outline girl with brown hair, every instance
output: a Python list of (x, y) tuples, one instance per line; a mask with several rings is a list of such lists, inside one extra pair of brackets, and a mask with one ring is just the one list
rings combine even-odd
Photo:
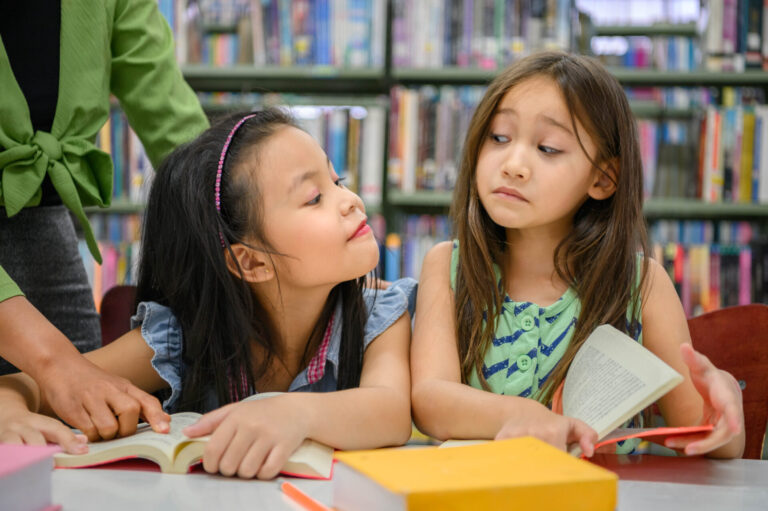
[[(627, 333), (686, 377), (685, 381), (657, 402), (668, 426), (714, 423), (714, 430), (705, 437), (669, 444), (687, 453), (738, 458), (745, 445), (740, 391), (734, 378), (692, 349), (684, 311), (668, 276), (660, 265), (648, 258), (646, 229), (642, 212), (642, 167), (634, 118), (620, 84), (593, 59), (557, 52), (543, 52), (527, 57), (505, 70), (490, 84), (473, 117), (467, 133), (452, 208), (456, 240), (437, 245), (426, 256), (420, 281), (412, 349), (412, 406), (415, 421), (422, 431), (438, 438), (500, 438), (533, 435), (561, 448), (575, 442), (590, 456), (597, 434), (583, 422), (551, 412), (548, 407), (576, 352), (596, 326), (607, 323)], [(621, 445), (622, 452), (632, 451), (633, 443)]]

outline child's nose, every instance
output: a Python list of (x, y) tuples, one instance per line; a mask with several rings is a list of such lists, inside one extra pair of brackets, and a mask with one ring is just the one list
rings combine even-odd
[(342, 190), (343, 197), (342, 195), (341, 207), (342, 213), (346, 215), (352, 212), (356, 209), (364, 212), (365, 210), (364, 205), (361, 198), (356, 194), (350, 190), (346, 188)]
[(529, 155), (526, 148), (521, 144), (511, 144), (503, 162), (502, 171), (504, 175), (512, 179), (520, 179), (527, 180), (530, 176), (530, 170)]

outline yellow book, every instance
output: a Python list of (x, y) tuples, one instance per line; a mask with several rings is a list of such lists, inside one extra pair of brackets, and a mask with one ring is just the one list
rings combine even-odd
[(572, 456), (533, 437), (519, 438), (444, 449), (433, 447), (341, 452), (336, 453), (333, 506), (340, 511), (363, 509), (368, 511), (385, 510), (406, 510), (410, 511), (437, 510), (454, 511), (484, 509), (538, 509), (612, 511), (617, 506), (617, 477), (614, 473)]
[(752, 191), (752, 175), (754, 144), (755, 115), (753, 110), (745, 110), (743, 116), (742, 148), (738, 181), (738, 193), (733, 193), (738, 199), (734, 202), (751, 203)]

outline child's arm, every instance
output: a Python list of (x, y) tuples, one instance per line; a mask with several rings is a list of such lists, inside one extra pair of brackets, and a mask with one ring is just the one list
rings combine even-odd
[(727, 372), (717, 369), (708, 359), (691, 348), (691, 339), (682, 305), (667, 273), (656, 261), (651, 260), (649, 266), (648, 283), (643, 291), (642, 327), (644, 345), (685, 377), (683, 382), (659, 400), (659, 408), (668, 426), (688, 426), (710, 423), (716, 426), (712, 432), (701, 440), (670, 440), (668, 447), (684, 449), (687, 455), (705, 454), (712, 457), (729, 458), (739, 457), (743, 454), (745, 439), (741, 392), (735, 379)]
[(229, 405), (205, 415), (198, 423), (185, 429), (184, 433), (190, 436), (213, 435), (206, 448), (203, 461), (206, 471), (249, 478), (256, 476), (263, 479), (274, 478), (288, 458), (306, 437), (340, 449), (361, 449), (404, 444), (411, 434), (408, 351), (410, 332), (409, 316), (406, 312), (390, 327), (373, 341), (365, 351), (359, 388), (323, 393), (289, 393), (271, 398)]
[(584, 452), (592, 453), (592, 446), (597, 439), (594, 431), (581, 421), (555, 414), (533, 399), (499, 395), (473, 388), (461, 382), (460, 365), (455, 332), (454, 306), (449, 274), (452, 243), (446, 242), (435, 246), (425, 257), (418, 293), (416, 319), (411, 351), (412, 377), (412, 405), (415, 423), (423, 432), (440, 439), (460, 438), (502, 438), (529, 435), (535, 436), (562, 449), (571, 443), (578, 442)]
[[(53, 416), (54, 412), (46, 396), (32, 378), (25, 374), (20, 373), (0, 377), (0, 429), (0, 437), (28, 443), (40, 443), (44, 439), (63, 444), (67, 450), (74, 438), (69, 429), (53, 428), (51, 420), (45, 420), (36, 413)], [(149, 395), (139, 396), (142, 400), (119, 395), (110, 399), (102, 399), (99, 394), (84, 392), (80, 411), (85, 418), (80, 427), (93, 440), (100, 438), (111, 438), (118, 434), (122, 436), (134, 433), (139, 416), (144, 417), (156, 431), (163, 432), (168, 431), (168, 418), (155, 398)], [(152, 353), (137, 328), (107, 346), (84, 355), (84, 365), (97, 371), (109, 373), (116, 381), (132, 382), (144, 391), (151, 392), (166, 385), (151, 366)], [(72, 367), (71, 371), (77, 371), (77, 367)], [(23, 430), (24, 434), (13, 433)]]

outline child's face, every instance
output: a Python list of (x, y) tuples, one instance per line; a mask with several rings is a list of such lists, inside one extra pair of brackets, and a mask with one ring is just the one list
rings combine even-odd
[(263, 201), (265, 236), (277, 253), (273, 258), (281, 284), (302, 287), (333, 285), (365, 275), (375, 267), (379, 259), (378, 246), (369, 227), (362, 200), (342, 184), (323, 150), (310, 135), (296, 128), (285, 127), (272, 134), (259, 153), (257, 178)]
[[(547, 77), (532, 77), (510, 89), (501, 100), (491, 122), (489, 136), (481, 145), (476, 171), (476, 183), (481, 202), (493, 221), (508, 229), (545, 229), (560, 233), (570, 228), (574, 214), (593, 191), (592, 187), (598, 175), (581, 148), (574, 133), (566, 104), (558, 86)], [(577, 122), (578, 136), (593, 159), (597, 148), (582, 126)]]

